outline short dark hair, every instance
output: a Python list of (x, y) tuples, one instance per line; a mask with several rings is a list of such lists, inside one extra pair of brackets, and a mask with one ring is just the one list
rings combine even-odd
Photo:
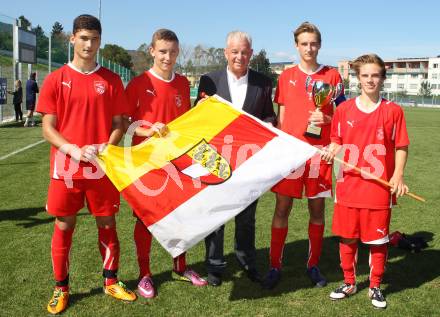
[(298, 44), (298, 36), (303, 33), (313, 33), (317, 35), (317, 38), (320, 45), (321, 43), (321, 34), (317, 26), (307, 21), (305, 22), (304, 22), (299, 26), (297, 28), (294, 32), (294, 39), (296, 44)]
[(36, 78), (36, 73), (34, 72), (30, 74), (30, 79), (31, 79), (35, 80)]
[(72, 33), (74, 34), (80, 30), (82, 29), (89, 30), (96, 30), (101, 35), (102, 31), (101, 24), (98, 18), (95, 17), (91, 15), (85, 14), (84, 14), (75, 18), (73, 22), (73, 29)]
[(382, 78), (386, 78), (386, 67), (384, 62), (378, 55), (374, 54), (366, 54), (356, 58), (355, 60), (350, 63), (351, 68), (353, 68), (355, 72), (357, 77), (359, 77), (360, 73), (360, 69), (362, 65), (369, 64), (374, 64), (378, 65), (381, 69), (381, 74)]
[(179, 45), (179, 41), (177, 35), (172, 31), (168, 29), (158, 29), (158, 30), (154, 32), (150, 46), (154, 48), (156, 41), (161, 40), (169, 41), (171, 42), (175, 42)]

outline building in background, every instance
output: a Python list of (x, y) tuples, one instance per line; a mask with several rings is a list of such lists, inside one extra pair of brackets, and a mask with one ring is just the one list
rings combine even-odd
[(292, 62), (272, 62), (274, 63), (270, 63), (270, 67), (273, 72), (279, 76), (284, 70), (295, 66), (296, 64)]
[[(436, 57), (410, 58), (401, 58), (386, 60), (384, 61), (387, 69), (387, 77), (384, 83), (384, 92), (389, 93), (399, 93), (407, 95), (418, 95), (422, 82), (428, 82), (431, 87), (431, 91), (432, 95), (440, 95), (440, 55)], [(358, 83), (356, 76), (353, 70), (350, 70), (349, 61), (340, 61), (338, 64), (338, 69), (343, 79), (348, 79), (350, 84), (349, 90), (356, 90)]]

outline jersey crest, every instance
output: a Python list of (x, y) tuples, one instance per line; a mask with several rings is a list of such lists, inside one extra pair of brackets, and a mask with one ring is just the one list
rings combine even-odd
[(106, 89), (106, 85), (104, 81), (94, 81), (94, 87), (96, 92), (101, 95), (105, 93)]
[(182, 104), (182, 99), (181, 95), (176, 95), (175, 98), (175, 103), (177, 107), (180, 107)]

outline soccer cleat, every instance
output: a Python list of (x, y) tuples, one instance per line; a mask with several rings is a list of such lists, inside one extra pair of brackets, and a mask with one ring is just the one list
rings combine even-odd
[(205, 279), (201, 278), (195, 271), (188, 269), (183, 272), (178, 272), (173, 270), (173, 278), (178, 279), (176, 280), (186, 281), (191, 283), (195, 286), (206, 286), (208, 283)]
[(350, 284), (346, 283), (344, 284), (343, 284), (335, 290), (331, 292), (330, 297), (331, 300), (337, 300), (345, 298), (354, 294), (357, 292), (357, 288), (355, 284)]
[(317, 266), (313, 266), (308, 269), (307, 270), (306, 272), (312, 282), (315, 286), (316, 287), (323, 287), (327, 285), (327, 283), (326, 279), (322, 276), (318, 267)]
[(207, 280), (209, 285), (216, 287), (220, 286), (222, 283), (222, 277), (221, 273), (215, 272), (210, 272), (212, 273), (208, 273)]
[(281, 270), (276, 268), (271, 268), (267, 275), (262, 283), (262, 287), (266, 289), (273, 289), (279, 282), (281, 278)]
[(111, 296), (116, 299), (129, 302), (134, 301), (136, 300), (136, 296), (135, 293), (127, 289), (124, 283), (120, 281), (116, 283), (111, 285), (104, 286), (104, 293)]
[(68, 303), (69, 295), (68, 291), (64, 292), (59, 288), (55, 288), (52, 297), (49, 302), (47, 306), (47, 309), (49, 313), (54, 314), (58, 314), (64, 311), (67, 307)]
[(153, 282), (150, 276), (145, 276), (139, 281), (138, 286), (138, 291), (139, 295), (145, 298), (153, 298), (155, 295), (155, 291)]
[(252, 282), (257, 283), (261, 283), (262, 281), (262, 279), (259, 273), (255, 268), (252, 268), (248, 270), (245, 270), (247, 276)]
[(372, 304), (375, 308), (379, 308), (383, 309), (386, 308), (387, 304), (386, 300), (380, 288), (379, 287), (375, 287), (369, 289), (368, 295), (371, 300)]

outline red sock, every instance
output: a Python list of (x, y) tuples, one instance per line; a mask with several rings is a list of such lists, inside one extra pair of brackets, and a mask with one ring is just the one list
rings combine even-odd
[(182, 273), (186, 270), (186, 252), (185, 252), (174, 258), (173, 259), (173, 270), (177, 272)]
[(137, 258), (139, 267), (139, 277), (141, 278), (144, 276), (151, 276), (150, 265), (150, 253), (152, 240), (152, 236), (144, 224), (139, 220), (135, 223), (134, 234), (134, 239), (136, 247)]
[(322, 249), (323, 236), (324, 230), (324, 224), (317, 224), (309, 223), (308, 231), (309, 239), (309, 252), (307, 264), (307, 268), (309, 268), (318, 265), (318, 264)]
[(385, 269), (385, 265), (387, 260), (387, 255), (388, 247), (386, 243), (381, 245), (370, 245), (370, 258), (369, 262), (370, 266), (370, 288), (376, 287), (380, 287), (380, 286)]
[(357, 242), (350, 244), (346, 244), (341, 242), (339, 243), (340, 261), (341, 261), (340, 265), (343, 271), (344, 277), (344, 282), (350, 284), (356, 284), (356, 272), (357, 256), (358, 246)]
[(102, 257), (103, 263), (103, 275), (105, 279), (104, 283), (106, 286), (114, 284), (118, 281), (117, 277), (117, 273), (119, 261), (120, 248), (117, 234), (115, 226), (111, 228), (98, 228), (98, 239), (99, 249)]
[(57, 287), (62, 289), (64, 291), (68, 291), (68, 284), (69, 262), (69, 257), (72, 241), (73, 229), (67, 230), (61, 230), (55, 223), (51, 244), (51, 253), (53, 269), (54, 277), (55, 278)]
[(281, 269), (282, 263), (283, 251), (288, 231), (288, 227), (280, 228), (272, 227), (271, 232), (270, 258), (271, 268)]

